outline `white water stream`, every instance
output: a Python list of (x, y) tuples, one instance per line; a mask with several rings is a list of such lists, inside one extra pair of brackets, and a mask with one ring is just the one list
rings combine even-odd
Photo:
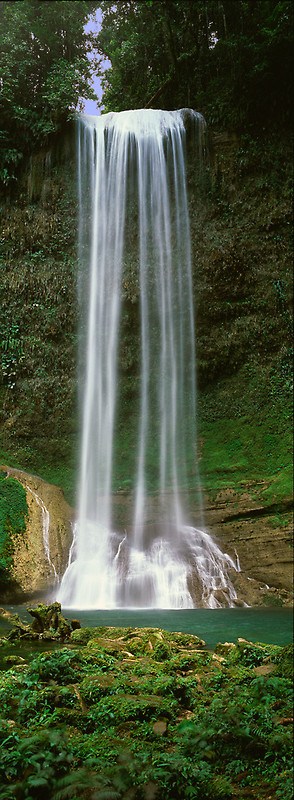
[(58, 575), (54, 564), (52, 561), (50, 553), (50, 542), (49, 538), (50, 524), (50, 515), (48, 510), (44, 502), (40, 496), (35, 492), (26, 484), (25, 485), (26, 490), (31, 493), (41, 510), (42, 518), (42, 526), (43, 542), (44, 550), (47, 560), (54, 575), (55, 580), (58, 581)]
[[(205, 125), (202, 115), (186, 110), (172, 112), (144, 109), (95, 117), (81, 116), (78, 125), (79, 256), (81, 266), (79, 288), (81, 304), (87, 308), (86, 340), (81, 381), (83, 413), (78, 518), (69, 562), (57, 598), (65, 607), (88, 608), (150, 607), (157, 608), (191, 608), (201, 604), (211, 608), (221, 605), (216, 594), (224, 590), (227, 604), (233, 606), (236, 594), (229, 577), (229, 571), (237, 567), (230, 557), (222, 553), (204, 529), (196, 449), (196, 420), (195, 341), (190, 239), (185, 167), (186, 118), (196, 134), (195, 141), (201, 142)], [(133, 229), (137, 238), (137, 276), (140, 311), (140, 387), (139, 412), (130, 418), (130, 428), (137, 426), (137, 459), (133, 483), (132, 517), (125, 531), (121, 532), (113, 521), (112, 489), (115, 454), (115, 428), (119, 389), (119, 357), (124, 269), (134, 257), (127, 244), (133, 238)], [(193, 527), (183, 498), (193, 478), (200, 527)]]

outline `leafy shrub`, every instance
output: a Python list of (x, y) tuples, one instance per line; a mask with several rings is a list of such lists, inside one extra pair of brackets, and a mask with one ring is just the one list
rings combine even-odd
[[(177, 753), (166, 753), (153, 761), (152, 773), (154, 779), (159, 787), (159, 796), (160, 800), (167, 798), (171, 800), (204, 800), (209, 797), (211, 797), (209, 788), (212, 775), (212, 771), (210, 765), (204, 761), (197, 761), (196, 763), (194, 758), (185, 757), (181, 756)], [(215, 800), (219, 800), (216, 793)]]
[(277, 666), (275, 672), (278, 676), (291, 679), (293, 676), (294, 652), (294, 647), (293, 643), (285, 646), (276, 656), (275, 661)]
[(163, 715), (170, 719), (177, 705), (174, 701), (156, 696), (136, 696), (118, 695), (104, 698), (90, 711), (89, 718), (101, 726), (116, 724), (130, 720), (137, 720), (139, 721), (156, 719)]
[(294, 781), (293, 770), (293, 766), (292, 768), (286, 769), (280, 774), (277, 777), (277, 785), (276, 794), (279, 800), (293, 800), (293, 785)]
[(63, 730), (53, 731), (42, 731), (32, 736), (21, 738), (12, 731), (10, 735), (3, 743), (2, 750), (3, 754), (2, 763), (2, 786), (0, 790), (0, 800), (12, 800), (26, 798), (36, 798), (36, 800), (42, 796), (51, 797), (51, 791), (57, 777), (68, 772), (72, 763), (72, 754)]
[(188, 670), (200, 668), (209, 665), (212, 659), (212, 655), (207, 651), (193, 651), (192, 650), (178, 653), (171, 657), (169, 664), (169, 671), (172, 672), (176, 671), (187, 672)]
[(158, 642), (155, 646), (153, 652), (153, 656), (156, 661), (164, 661), (170, 659), (171, 655), (171, 648), (167, 642), (161, 641), (163, 642)]
[(53, 680), (61, 684), (65, 684), (78, 681), (81, 669), (81, 660), (79, 652), (64, 648), (61, 650), (48, 653), (43, 653), (31, 662), (28, 671), (27, 681), (29, 685), (36, 681), (40, 681), (44, 683)]

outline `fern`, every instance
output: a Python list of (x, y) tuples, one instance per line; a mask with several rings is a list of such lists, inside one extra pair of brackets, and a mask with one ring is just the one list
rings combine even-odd
[(93, 772), (89, 772), (88, 768), (83, 767), (59, 779), (56, 783), (52, 796), (52, 800), (83, 800), (84, 797), (88, 800), (120, 800), (122, 794), (111, 786), (111, 781), (104, 776), (102, 777)]

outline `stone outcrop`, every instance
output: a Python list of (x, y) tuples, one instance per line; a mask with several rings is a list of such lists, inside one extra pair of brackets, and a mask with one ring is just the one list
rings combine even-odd
[(293, 557), (292, 544), (293, 516), (291, 512), (291, 500), (287, 499), (277, 506), (266, 506), (252, 496), (252, 486), (244, 487), (244, 491), (238, 493), (231, 490), (221, 490), (213, 502), (206, 499), (205, 519), (209, 531), (224, 552), (226, 552), (240, 564), (240, 573), (232, 574), (231, 578), (236, 587), (239, 596), (250, 606), (268, 605), (272, 606), (293, 605)]
[[(239, 567), (239, 571), (231, 571), (230, 578), (236, 589), (238, 597), (236, 605), (263, 606), (290, 606), (293, 600), (293, 565), (291, 541), (292, 524), (291, 501), (286, 499), (280, 507), (262, 505), (259, 497), (255, 497), (252, 485), (244, 486), (244, 491), (236, 493), (231, 489), (219, 491), (215, 499), (205, 497), (205, 521), (207, 529), (223, 552), (228, 553)], [(62, 492), (58, 487), (48, 484), (40, 478), (9, 467), (1, 467), (6, 473), (20, 481), (25, 488), (29, 513), (25, 534), (15, 540), (13, 578), (20, 594), (27, 597), (37, 595), (54, 598), (58, 582), (66, 569), (72, 537), (73, 511), (65, 500)], [(227, 606), (228, 600), (224, 593), (218, 599), (222, 606)], [(128, 497), (124, 496), (124, 505), (128, 506)], [(46, 534), (46, 519), (49, 524)]]
[(5, 609), (0, 608), (0, 616), (11, 623), (12, 627), (4, 641), (27, 640), (31, 640), (64, 641), (70, 639), (71, 632), (80, 628), (80, 622), (77, 620), (68, 620), (62, 615), (60, 603), (56, 602), (49, 605), (39, 603), (37, 607), (26, 609), (33, 619), (32, 623), (23, 622), (18, 615), (11, 612)]
[(10, 476), (18, 480), (25, 487), (28, 509), (28, 517), (25, 534), (16, 538), (14, 544), (14, 563), (12, 575), (17, 594), (21, 595), (48, 594), (53, 591), (56, 584), (62, 575), (67, 565), (69, 549), (72, 539), (72, 510), (65, 500), (64, 496), (60, 488), (47, 483), (38, 477), (3, 465), (0, 469)]

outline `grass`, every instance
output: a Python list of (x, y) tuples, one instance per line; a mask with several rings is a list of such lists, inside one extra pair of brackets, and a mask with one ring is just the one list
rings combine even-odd
[(279, 432), (268, 434), (267, 419), (257, 424), (246, 417), (237, 419), (224, 419), (210, 423), (204, 423), (199, 430), (203, 441), (201, 465), (201, 476), (205, 488), (214, 490), (225, 487), (236, 488), (246, 481), (263, 481), (267, 486), (261, 492), (263, 499), (267, 504), (281, 500), (290, 496), (292, 485), (291, 436), (290, 429), (282, 438)]
[(61, 488), (68, 503), (74, 505), (77, 479), (77, 469), (75, 465), (66, 463), (50, 464), (46, 463), (44, 454), (30, 448), (24, 447), (19, 447), (8, 450), (0, 449), (0, 463), (7, 466), (37, 475), (45, 481)]
[(201, 454), (200, 471), (204, 488), (213, 492), (223, 488), (243, 489), (246, 483), (263, 483), (258, 489), (261, 501), (266, 505), (291, 498), (293, 485), (292, 473), (293, 436), (292, 431), (292, 397), (288, 389), (284, 392), (276, 372), (254, 367), (248, 363), (232, 378), (222, 381), (211, 391), (206, 391), (200, 399), (200, 413), (199, 436), (201, 444)]

